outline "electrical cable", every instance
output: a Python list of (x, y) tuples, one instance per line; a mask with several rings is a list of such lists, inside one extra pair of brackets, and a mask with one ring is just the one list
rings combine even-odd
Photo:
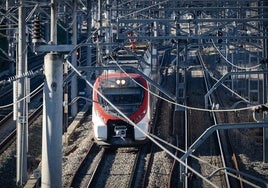
[[(167, 99), (167, 98), (162, 97), (155, 93), (147, 89), (140, 85), (142, 87), (146, 90), (151, 94), (163, 100), (180, 107), (183, 108), (191, 110), (194, 110), (208, 112), (235, 112), (247, 110), (251, 110), (255, 109), (258, 105), (254, 105), (246, 107), (233, 109), (209, 109), (194, 107), (183, 105)], [(91, 36), (85, 40), (85, 41), (78, 44), (66, 57), (70, 56), (71, 53), (75, 50), (83, 46), (90, 45), (87, 43)], [(109, 55), (115, 62), (118, 67), (122, 69), (121, 70), (125, 72), (120, 66), (115, 59), (114, 59), (112, 55)], [(93, 34), (92, 35), (93, 37)]]
[[(201, 56), (199, 52), (198, 54), (199, 59), (201, 62), (201, 64), (204, 70), (208, 72), (209, 76), (217, 82), (218, 82), (222, 79), (216, 79), (218, 78), (214, 77), (212, 72), (208, 70), (208, 69), (205, 64), (202, 57)], [(224, 84), (222, 83), (221, 85), (231, 92), (231, 93), (235, 95), (242, 100), (249, 104), (251, 104), (250, 101), (241, 96), (236, 92), (231, 89)], [(222, 76), (222, 77), (223, 78), (225, 75)]]
[[(238, 177), (237, 174), (242, 174), (240, 175), (245, 176), (251, 179), (253, 179), (261, 183), (264, 183), (263, 180), (259, 179), (260, 178), (255, 178), (252, 176), (246, 173), (241, 172), (234, 169), (232, 169), (230, 170), (234, 173), (231, 173), (227, 171), (226, 173), (234, 178), (241, 180), (245, 183), (253, 187), (259, 187), (245, 179), (241, 177)], [(157, 135), (150, 134), (152, 137), (156, 139), (170, 147), (180, 152), (185, 154), (186, 152), (182, 149), (179, 148), (156, 136)], [(205, 164), (214, 169), (216, 169), (215, 171), (219, 170), (221, 168), (219, 167), (214, 165), (192, 154), (189, 155), (189, 156), (204, 164)], [(213, 176), (211, 175), (207, 176), (209, 177)], [(231, 169), (229, 168), (228, 168), (229, 170)], [(214, 172), (210, 173), (213, 174), (213, 173)]]
[(238, 66), (229, 61), (221, 52), (219, 49), (215, 44), (213, 40), (211, 39), (213, 46), (218, 52), (221, 57), (229, 64), (233, 67), (238, 68), (236, 69), (249, 70), (254, 69), (259, 67), (262, 65), (260, 64), (255, 66), (249, 67), (244, 67)]
[[(122, 71), (126, 74), (127, 74), (129, 78), (130, 78), (137, 84), (141, 87), (142, 87), (146, 90), (152, 94), (157, 95), (157, 97), (161, 98), (162, 100), (162, 97), (156, 94), (151, 92), (151, 91), (146, 88), (145, 88), (140, 84), (138, 83), (128, 75), (129, 74), (125, 72), (123, 68), (119, 65), (115, 59), (112, 58), (114, 57), (111, 57), (115, 63), (119, 68)], [(225, 170), (227, 174), (233, 177), (238, 179), (240, 178), (243, 182), (248, 184), (254, 187), (255, 187), (254, 184), (253, 184), (250, 182), (240, 177), (238, 177), (235, 175), (229, 172), (226, 169), (222, 169)], [(233, 169), (232, 170), (233, 172), (239, 174), (240, 174), (240, 172)], [(246, 175), (250, 178), (255, 179), (249, 175)], [(155, 138), (157, 137), (155, 135), (154, 137), (151, 133), (150, 135)], [(219, 167), (213, 166), (214, 168), (218, 168), (219, 170)], [(210, 110), (213, 112), (216, 110)], [(177, 149), (179, 148), (174, 147)], [(196, 157), (195, 157), (196, 159), (198, 158)], [(179, 150), (182, 151), (184, 150)], [(245, 176), (245, 173), (244, 174)]]
[(132, 12), (128, 14), (121, 16), (120, 16), (116, 19), (120, 19), (131, 15), (136, 14), (143, 11), (151, 8), (168, 2), (171, 0), (167, 0), (162, 2), (156, 3), (147, 7), (141, 9), (137, 11)]
[(201, 175), (203, 174), (201, 174), (191, 167), (187, 165), (187, 164), (172, 153), (159, 143), (150, 135), (144, 131), (133, 122), (122, 112), (115, 106), (99, 91), (85, 78), (83, 76), (66, 58), (66, 61), (69, 65), (86, 83), (89, 86), (112, 107), (124, 118), (124, 121), (126, 121), (130, 124), (136, 128), (145, 135), (153, 142), (158, 146), (164, 151), (175, 159), (180, 163), (186, 167), (199, 177), (214, 187), (218, 187), (216, 185), (206, 178)]
[[(131, 76), (127, 74), (122, 67), (118, 64), (116, 60), (111, 57), (115, 62), (121, 71), (125, 72), (124, 73), (128, 75), (129, 79), (130, 78), (137, 84), (141, 87), (146, 90), (152, 94), (157, 95), (157, 97), (161, 98), (162, 100), (162, 97), (154, 93), (153, 93), (146, 88), (145, 88), (140, 84), (130, 77)], [(222, 170), (225, 170), (227, 174), (233, 177), (238, 179), (240, 178), (243, 182), (248, 184), (253, 185), (253, 184), (246, 180), (240, 177), (238, 177), (235, 175), (229, 172), (225, 169)], [(186, 152), (181, 149), (177, 148), (177, 147), (170, 144), (168, 144), (168, 145), (181, 152), (185, 153)], [(149, 134), (153, 137), (163, 142), (165, 141), (152, 134)], [(216, 169), (218, 169), (220, 168), (212, 165), (207, 162), (205, 162), (205, 163), (210, 165), (211, 166)], [(197, 157), (193, 157), (199, 161), (203, 161), (204, 162), (203, 160)], [(236, 171), (233, 173), (239, 173), (239, 172), (233, 169), (232, 171)], [(166, 142), (165, 142), (166, 144), (168, 143)], [(214, 111), (213, 109), (212, 111)], [(250, 176), (249, 174), (248, 176)]]
[[(208, 112), (235, 112), (239, 111), (250, 110), (254, 109), (257, 105), (241, 108), (233, 109), (208, 109), (193, 107), (180, 104), (163, 97), (155, 93), (148, 89), (143, 87), (142, 85), (138, 83), (134, 80), (132, 80), (136, 83), (151, 94), (165, 101), (180, 107), (191, 110), (194, 110)], [(121, 70), (130, 78), (131, 78), (117, 62), (112, 56), (111, 57), (115, 62), (115, 63), (120, 69)]]
[[(117, 108), (110, 103), (108, 102), (108, 98), (106, 101), (114, 108), (114, 106), (116, 111), (117, 110), (122, 116), (124, 118), (131, 124), (139, 129), (143, 134), (147, 135), (149, 139), (150, 139), (155, 143), (161, 148), (165, 151), (165, 148), (161, 147), (157, 141), (152, 138), (149, 137), (151, 136), (141, 130), (136, 125), (123, 115), (120, 112), (120, 110), (116, 109)], [(88, 82), (80, 73), (80, 72), (73, 67), (72, 67), (71, 63), (67, 61), (70, 66), (76, 73), (86, 81), (87, 85), (88, 85), (94, 89), (93, 85)], [(175, 102), (167, 100), (164, 98), (150, 91), (145, 88), (143, 89), (145, 89), (152, 94), (162, 99), (167, 101), (173, 103)], [(228, 111), (235, 111), (235, 112), (239, 110), (245, 110), (252, 109), (252, 107), (248, 107), (250, 108), (234, 109)], [(127, 74), (119, 64), (114, 60), (112, 56), (111, 57), (115, 62), (120, 69)], [(205, 112), (206, 111), (214, 112), (217, 111), (223, 111), (224, 110), (206, 110), (205, 108)], [(173, 157), (181, 163), (186, 166), (186, 164), (182, 161), (181, 161), (174, 156)], [(230, 176), (232, 176), (236, 178), (238, 178), (237, 176), (232, 174), (233, 173), (227, 172)], [(182, 105), (180, 106), (190, 109), (195, 109), (197, 108), (193, 108)], [(250, 184), (251, 183), (246, 180), (241, 180), (243, 181)], [(166, 152), (172, 156), (173, 154), (166, 151)], [(98, 91), (96, 91), (101, 97), (102, 97)], [(197, 159), (201, 161), (203, 160), (201, 159)], [(152, 135), (151, 135), (153, 137), (157, 137)], [(179, 105), (181, 104), (174, 103)], [(81, 46), (84, 44), (80, 44)], [(200, 110), (204, 110), (204, 109), (200, 109)], [(219, 167), (215, 167), (213, 168), (217, 168)], [(191, 170), (190, 168), (187, 169)], [(135, 81), (134, 79), (133, 81)], [(142, 85), (141, 87), (143, 87)], [(205, 162), (204, 160), (203, 162)]]
[(42, 68), (40, 69), (39, 69), (35, 71), (30, 70), (26, 72), (21, 74), (22, 75), (17, 75), (9, 77), (7, 80), (4, 80), (0, 81), (0, 85), (4, 85), (8, 83), (12, 83), (14, 81), (24, 78), (28, 77), (29, 78), (39, 75), (42, 75), (39, 73), (43, 72), (43, 68)]
[[(17, 103), (22, 101), (23, 100), (24, 100), (28, 97), (37, 92), (42, 89), (40, 88), (43, 87), (44, 83), (43, 83), (41, 84), (37, 87), (37, 88), (27, 95), (17, 101)], [(13, 106), (14, 103), (12, 103), (2, 106), (0, 106), (0, 109), (6, 108), (12, 106)]]

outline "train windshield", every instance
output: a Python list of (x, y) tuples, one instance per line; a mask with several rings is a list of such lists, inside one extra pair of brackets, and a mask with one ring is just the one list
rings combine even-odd
[[(140, 106), (142, 103), (144, 95), (144, 89), (139, 86), (135, 87), (123, 87), (105, 88), (101, 88), (100, 90), (105, 97), (114, 105), (121, 111), (126, 115), (128, 116), (132, 115), (135, 111), (137, 111)], [(118, 114), (118, 112), (110, 105), (103, 99), (99, 96), (99, 101), (104, 109), (109, 113), (112, 114)]]

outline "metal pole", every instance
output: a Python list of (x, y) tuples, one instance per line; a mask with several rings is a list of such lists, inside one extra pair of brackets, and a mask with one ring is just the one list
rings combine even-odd
[[(87, 0), (87, 35), (88, 37), (91, 36), (91, 32), (92, 18), (92, 13), (91, 8), (92, 10), (92, 5), (91, 0)], [(91, 46), (92, 45), (88, 44), (87, 49), (87, 66), (91, 66), (92, 60), (92, 55)], [(92, 90), (87, 84), (86, 89), (86, 96), (90, 96), (91, 90)], [(87, 80), (90, 80), (91, 73), (87, 72), (86, 75), (87, 76)], [(90, 43), (93, 41), (88, 42)]]
[(101, 29), (102, 25), (102, 7), (101, 9), (102, 5), (102, 0), (98, 0), (98, 28), (99, 30), (98, 35), (101, 36), (102, 36), (103, 32), (102, 34), (102, 27)]
[[(77, 0), (73, 0), (73, 16), (72, 14), (73, 21), (72, 32), (72, 43), (75, 47), (77, 44)], [(74, 75), (71, 80), (71, 99), (74, 99), (77, 95), (77, 77), (78, 76)], [(71, 107), (71, 111), (72, 117), (76, 117), (74, 116), (76, 115), (78, 110), (77, 105), (77, 103), (73, 103)], [(77, 68), (77, 58), (76, 51), (74, 51), (71, 57), (72, 61), (71, 61), (75, 68), (76, 66)]]
[[(29, 111), (30, 95), (29, 97), (30, 91), (30, 78), (26, 77), (25, 79), (24, 77), (24, 96), (29, 96), (24, 99), (24, 101), (25, 107), (24, 107), (25, 127), (25, 138), (24, 149), (26, 150), (26, 154), (28, 154), (29, 148), (28, 140), (29, 130), (28, 132), (29, 126), (28, 122), (29, 118)], [(26, 50), (25, 57), (25, 72), (27, 72), (28, 62), (28, 55)], [(25, 50), (27, 48), (26, 46)], [(25, 157), (27, 157), (26, 155)]]
[(102, 4), (102, 0), (98, 0), (98, 5), (97, 18), (98, 22), (97, 26), (98, 32), (97, 47), (96, 45), (97, 51), (97, 63), (100, 64), (102, 63), (101, 54), (102, 47), (101, 49), (100, 43), (102, 39), (103, 34), (102, 29), (102, 7), (101, 9)]
[[(27, 137), (26, 139), (27, 133), (27, 127), (25, 114), (26, 104), (26, 100), (20, 100), (22, 101), (18, 102), (18, 107), (16, 120), (17, 132), (17, 149), (16, 153), (17, 157), (17, 163), (16, 161), (17, 167), (17, 181), (16, 181), (18, 186), (22, 186), (27, 180)], [(21, 76), (24, 72), (26, 72), (25, 66), (27, 49), (26, 46), (25, 15), (23, 0), (19, 1), (21, 3), (18, 10), (19, 17), (18, 26), (18, 49), (17, 76)], [(19, 100), (23, 98), (24, 98), (25, 84), (25, 79), (23, 78), (18, 80), (17, 85), (17, 99)]]
[[(152, 62), (151, 63), (154, 71), (158, 68), (157, 65), (158, 67), (157, 62), (158, 64), (157, 57), (157, 52), (158, 54), (157, 49), (157, 47), (155, 42), (152, 42), (152, 53), (151, 51), (152, 55), (151, 60)], [(153, 36), (156, 37), (158, 36), (157, 28), (158, 26), (157, 22), (153, 22), (153, 27), (152, 25), (153, 29), (152, 27), (153, 31)]]
[[(64, 137), (64, 144), (68, 145), (67, 133), (68, 123), (68, 110), (69, 112), (68, 107), (68, 82), (65, 82), (63, 88), (63, 101), (64, 99), (63, 106), (64, 110), (63, 111), (64, 115), (63, 116), (63, 131), (65, 136)], [(68, 65), (66, 62), (64, 64), (63, 75), (64, 81), (67, 78), (68, 74)]]
[[(10, 75), (14, 75), (15, 70), (14, 69), (14, 50), (15, 52), (14, 47), (14, 42), (13, 29), (11, 28), (10, 15), (7, 15), (7, 23), (8, 29), (6, 30), (8, 43), (8, 50), (9, 66), (9, 73)], [(6, 11), (10, 10), (9, 9), (9, 7), (12, 7), (13, 3), (11, 1), (7, 0), (6, 1)]]
[(42, 169), (41, 188), (62, 187), (62, 130), (63, 106), (62, 108), (63, 94), (63, 59), (61, 54), (51, 52), (46, 55), (44, 65), (45, 78), (43, 98), (43, 125), (42, 148)]
[[(110, 6), (111, 8), (110, 2), (111, 4), (110, 0), (107, 0), (106, 3), (106, 15), (107, 19), (106, 17), (107, 22), (106, 20), (105, 35), (105, 42), (110, 43), (111, 41), (112, 34), (111, 33), (112, 29), (111, 22), (112, 17), (111, 19), (111, 13)], [(110, 54), (111, 48), (111, 46), (107, 45), (106, 48), (106, 54)]]
[[(263, 162), (266, 163), (268, 162), (268, 128), (263, 128)], [(264, 89), (263, 103), (267, 103), (268, 99), (267, 84), (268, 86), (268, 75), (266, 72), (264, 75), (263, 87)], [(268, 48), (267, 39), (264, 39), (264, 56), (267, 60), (268, 56)], [(267, 37), (268, 27), (268, 22), (266, 21), (267, 22), (263, 22), (264, 29), (264, 33), (265, 37)], [(264, 114), (264, 121), (267, 122), (268, 122), (268, 115), (266, 111)], [(268, 16), (268, 15), (267, 11), (264, 11), (264, 18), (267, 18)], [(266, 6), (268, 5), (268, 0), (266, 0), (263, 2), (265, 7)], [(264, 64), (265, 68), (267, 69), (268, 64)]]

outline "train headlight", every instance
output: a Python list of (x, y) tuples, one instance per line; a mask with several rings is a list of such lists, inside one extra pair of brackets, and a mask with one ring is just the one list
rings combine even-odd
[(126, 84), (126, 80), (121, 80), (121, 85), (125, 85)]
[(116, 80), (116, 84), (119, 85), (120, 85), (120, 80)]
[(123, 80), (116, 80), (116, 84), (119, 85), (123, 86), (124, 85), (126, 84), (126, 80), (122, 79)]

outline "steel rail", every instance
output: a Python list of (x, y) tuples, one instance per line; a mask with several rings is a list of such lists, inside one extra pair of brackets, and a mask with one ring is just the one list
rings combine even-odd
[(107, 154), (108, 150), (103, 148), (102, 149), (100, 155), (102, 156), (98, 157), (97, 161), (95, 161), (95, 167), (91, 177), (86, 187), (88, 188), (90, 187), (94, 187), (94, 183), (96, 183), (97, 177), (99, 174), (100, 168), (101, 166), (104, 162), (105, 155)]
[[(93, 143), (88, 149), (85, 155), (81, 160), (78, 166), (73, 174), (69, 183), (68, 187), (80, 187), (78, 186), (81, 182), (81, 178), (82, 179), (84, 175), (83, 173), (83, 169), (88, 168), (89, 168), (88, 160), (89, 156), (94, 155), (96, 156), (98, 154), (99, 150), (99, 149), (96, 143)], [(96, 162), (96, 164), (96, 169), (98, 166)], [(92, 160), (93, 162), (93, 159)], [(93, 174), (92, 175), (93, 177)]]
[[(16, 136), (16, 130), (17, 132), (16, 128), (10, 132), (6, 138), (2, 141), (1, 140), (0, 147), (0, 154), (2, 154), (13, 142), (14, 140), (15, 142)], [(42, 111), (42, 109), (43, 105), (40, 105), (39, 107), (32, 112), (29, 116), (29, 125), (30, 127), (33, 122), (34, 121), (41, 115)], [(10, 119), (11, 118), (13, 113), (9, 113), (11, 114), (8, 118)]]
[[(220, 150), (220, 155), (223, 167), (226, 168), (225, 154), (224, 154), (222, 142), (221, 137), (219, 131), (216, 131), (217, 140), (218, 142), (218, 146)], [(210, 83), (208, 79), (207, 71), (205, 71), (204, 78), (205, 83), (207, 92), (209, 91), (211, 87)], [(224, 171), (226, 183), (227, 187), (230, 187), (229, 177), (228, 176), (227, 171)], [(210, 112), (212, 113), (212, 117), (214, 122), (214, 124), (218, 124), (218, 118), (216, 116), (215, 112)], [(212, 106), (212, 101), (211, 96), (207, 97), (209, 98), (210, 105)], [(201, 62), (201, 65), (204, 69), (204, 62)]]

